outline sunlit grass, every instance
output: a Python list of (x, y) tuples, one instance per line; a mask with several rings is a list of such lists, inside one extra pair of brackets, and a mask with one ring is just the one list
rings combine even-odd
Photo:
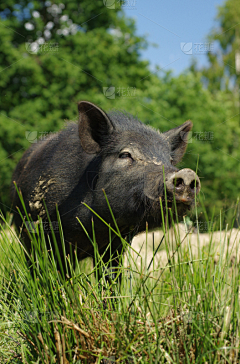
[[(74, 272), (68, 256), (62, 264), (67, 266), (68, 278), (64, 279), (57, 268), (56, 258), (47, 250), (42, 225), (38, 226), (36, 233), (31, 233), (35, 256), (29, 257), (34, 267), (31, 273), (24, 254), (24, 248), (7, 220), (2, 228), (1, 237), (1, 279), (1, 292), (0, 363), (107, 363), (107, 357), (119, 363), (238, 363), (240, 358), (239, 351), (239, 234), (234, 231), (234, 241), (230, 243), (231, 237), (226, 228), (221, 230), (220, 239), (216, 241), (214, 231), (208, 231), (209, 243), (201, 247), (199, 234), (193, 234), (186, 229), (186, 233), (181, 231), (183, 225), (176, 224), (170, 228), (168, 221), (163, 227), (163, 237), (160, 248), (165, 250), (167, 258), (165, 262), (159, 262), (160, 249), (149, 263), (145, 255), (133, 248), (122, 238), (126, 248), (124, 265), (118, 268), (123, 277), (121, 287), (116, 280), (110, 284), (104, 275), (97, 281), (93, 266), (89, 260), (81, 261)], [(145, 245), (145, 252), (151, 253), (146, 234)], [(109, 227), (117, 234), (121, 235), (116, 224), (115, 228)], [(95, 248), (97, 244), (93, 234), (90, 238)], [(99, 256), (99, 264), (104, 272), (102, 260)], [(155, 240), (155, 251), (160, 242)], [(59, 226), (61, 230), (61, 223), (59, 218)]]

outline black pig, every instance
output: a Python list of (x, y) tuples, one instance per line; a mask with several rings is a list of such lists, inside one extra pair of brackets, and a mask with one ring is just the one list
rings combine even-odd
[[(96, 239), (100, 254), (103, 254), (109, 242), (109, 228), (88, 209), (81, 202), (85, 202), (115, 229), (102, 189), (104, 189), (121, 233), (124, 237), (131, 231), (136, 234), (145, 230), (147, 221), (150, 229), (161, 226), (162, 220), (159, 200), (161, 196), (165, 209), (165, 201), (163, 167), (165, 175), (168, 207), (172, 207), (174, 194), (175, 196), (178, 216), (183, 216), (193, 203), (195, 196), (200, 190), (200, 181), (195, 172), (189, 169), (178, 170), (175, 165), (180, 162), (185, 152), (187, 144), (187, 135), (192, 128), (192, 121), (187, 121), (181, 125), (162, 134), (140, 122), (132, 116), (125, 113), (115, 112), (108, 114), (90, 102), (83, 101), (78, 104), (79, 116), (79, 123), (69, 123), (64, 130), (32, 145), (24, 154), (14, 171), (13, 178), (21, 192), (28, 212), (34, 221), (38, 221), (39, 217), (48, 222), (43, 201), (45, 201), (51, 221), (57, 221), (56, 212), (56, 203), (59, 209), (64, 235), (67, 255), (72, 243), (76, 248), (78, 260), (93, 255), (93, 247), (78, 221), (77, 216), (91, 236), (93, 217)], [(118, 266), (117, 257), (122, 248), (121, 240), (113, 235), (111, 250), (115, 258), (113, 265)], [(14, 186), (11, 193), (14, 206), (18, 206), (23, 211)], [(14, 217), (17, 228), (22, 226), (22, 220), (16, 212)], [(26, 249), (31, 250), (31, 242), (25, 237)], [(103, 257), (104, 262), (109, 260), (109, 251)]]

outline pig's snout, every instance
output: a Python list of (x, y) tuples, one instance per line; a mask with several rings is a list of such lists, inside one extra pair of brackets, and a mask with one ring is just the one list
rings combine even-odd
[(186, 204), (191, 204), (194, 199), (195, 195), (199, 193), (201, 186), (199, 178), (196, 173), (192, 170), (187, 168), (185, 168), (166, 177), (166, 185), (167, 191), (175, 195), (175, 198), (177, 202), (182, 202)]

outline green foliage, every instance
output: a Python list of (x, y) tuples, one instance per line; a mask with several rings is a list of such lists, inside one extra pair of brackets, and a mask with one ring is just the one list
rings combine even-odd
[[(218, 9), (216, 18), (217, 26), (208, 34), (208, 41), (213, 43), (215, 51), (208, 53), (209, 66), (198, 69), (196, 60), (194, 60), (190, 68), (192, 72), (200, 78), (203, 84), (210, 92), (209, 100), (217, 101), (219, 107), (218, 112), (213, 106), (211, 116), (209, 119), (209, 128), (214, 128), (214, 141), (211, 145), (214, 153), (209, 153), (209, 146), (198, 149), (203, 158), (204, 174), (205, 183), (203, 184), (206, 198), (207, 210), (214, 200), (215, 205), (231, 209), (233, 196), (239, 197), (239, 186), (238, 181), (239, 177), (240, 147), (240, 94), (239, 90), (240, 84), (239, 71), (236, 69), (237, 65), (236, 59), (240, 57), (240, 33), (239, 29), (240, 19), (240, 13), (239, 2), (236, 0), (226, 0)], [(223, 117), (225, 121), (219, 122)], [(218, 156), (215, 160), (214, 154), (216, 157), (218, 152)]]
[[(134, 35), (134, 25), (132, 21), (125, 19), (120, 9), (112, 10), (106, 7), (99, 1), (91, 5), (86, 1), (82, 1), (80, 6), (78, 2), (64, 1), (64, 10), (59, 6), (50, 5), (45, 2), (22, 1), (17, 3), (10, 1), (0, 5), (0, 34), (1, 39), (0, 52), (0, 70), (1, 74), (0, 87), (1, 95), (0, 106), (1, 110), (0, 117), (1, 132), (0, 141), (1, 174), (0, 181), (1, 188), (0, 195), (1, 203), (9, 205), (9, 188), (13, 169), (22, 154), (30, 145), (26, 137), (26, 131), (38, 131), (38, 137), (44, 137), (50, 132), (54, 132), (62, 127), (65, 119), (77, 119), (77, 101), (84, 99), (95, 100), (101, 106), (106, 99), (103, 93), (103, 87), (108, 87), (113, 84), (123, 87), (129, 85), (133, 87), (144, 88), (144, 84), (141, 80), (148, 76), (147, 62), (139, 61), (139, 49), (145, 46), (145, 41), (141, 38)], [(26, 24), (31, 24), (34, 30), (26, 30)], [(89, 21), (93, 15), (99, 14), (93, 22)], [(73, 26), (77, 20), (80, 24)], [(36, 40), (43, 43), (37, 45)]]
[[(218, 6), (217, 14), (216, 18), (217, 24), (210, 32), (207, 38), (209, 42), (213, 43), (214, 47), (214, 51), (208, 53), (209, 66), (201, 68), (204, 83), (213, 93), (221, 88), (227, 90), (234, 90), (234, 86), (239, 86), (239, 73), (237, 73), (236, 64), (236, 53), (240, 58), (240, 32), (239, 28), (240, 18), (240, 9), (238, 0), (225, 0), (221, 6)], [(195, 72), (197, 68), (193, 66)]]

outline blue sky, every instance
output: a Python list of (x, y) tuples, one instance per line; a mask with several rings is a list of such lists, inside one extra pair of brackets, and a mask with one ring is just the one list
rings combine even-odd
[(149, 46), (147, 50), (142, 51), (142, 58), (150, 60), (151, 68), (158, 65), (166, 70), (172, 69), (176, 75), (188, 67), (193, 53), (200, 66), (207, 64), (206, 51), (215, 45), (210, 45), (206, 40), (206, 37), (210, 30), (217, 24), (215, 20), (217, 13), (217, 6), (222, 5), (224, 0), (143, 0), (127, 0), (124, 8), (126, 15), (132, 17), (136, 20), (137, 34), (142, 35), (147, 35), (148, 42), (157, 44), (157, 48)]

